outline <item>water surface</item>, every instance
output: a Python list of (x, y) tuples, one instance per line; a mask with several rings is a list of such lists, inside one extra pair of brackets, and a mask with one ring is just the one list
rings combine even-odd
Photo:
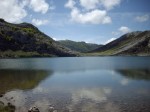
[(0, 94), (4, 94), (4, 96), (0, 98), (0, 101), (6, 103), (10, 102), (16, 106), (16, 112), (27, 112), (28, 109), (33, 106), (37, 106), (41, 112), (48, 112), (48, 108), (50, 104), (54, 106), (57, 112), (149, 112), (150, 108), (150, 57), (80, 57), (82, 58), (76, 57), (78, 58), (39, 58), (17, 59), (0, 59)]

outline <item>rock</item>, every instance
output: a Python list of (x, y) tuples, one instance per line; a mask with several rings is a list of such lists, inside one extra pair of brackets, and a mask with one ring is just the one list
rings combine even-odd
[(10, 112), (15, 112), (16, 107), (9, 102), (6, 104), (9, 106), (5, 106), (9, 109)]
[(150, 49), (150, 41), (149, 39), (148, 46)]
[(8, 107), (15, 109), (16, 107), (10, 103), (8, 103)]
[(13, 99), (13, 97), (12, 97), (9, 99)]
[(50, 111), (48, 112), (54, 112), (54, 110), (55, 110), (53, 106), (50, 105), (48, 110)]
[(0, 106), (4, 106), (4, 104), (1, 100), (0, 102)]
[(34, 106), (32, 107), (27, 111), (30, 112), (40, 112), (38, 108), (39, 107)]
[(1, 94), (0, 93), (0, 97), (3, 97), (5, 95)]

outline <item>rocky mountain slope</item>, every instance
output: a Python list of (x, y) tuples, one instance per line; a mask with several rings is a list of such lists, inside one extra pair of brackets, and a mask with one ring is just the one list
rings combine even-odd
[(73, 41), (69, 40), (61, 40), (57, 42), (64, 46), (71, 49), (72, 50), (80, 52), (86, 52), (91, 51), (98, 48), (99, 47), (103, 45), (92, 44), (92, 43), (78, 42)]
[(45, 56), (76, 56), (77, 54), (71, 50), (61, 45), (56, 42), (51, 38), (40, 31), (36, 27), (31, 24), (27, 23), (16, 24), (12, 24), (7, 22), (2, 19), (0, 19), (0, 57), (26, 57)]
[(14, 57), (29, 57), (58, 56), (68, 57), (69, 56), (77, 56), (82, 55), (77, 52), (90, 52), (88, 53), (84, 53), (83, 56), (94, 55), (94, 56), (109, 55), (126, 55), (149, 56), (150, 54), (150, 31), (141, 31), (133, 32), (126, 34), (115, 40), (103, 46), (94, 44), (88, 44), (84, 42), (76, 42), (68, 40), (60, 41), (56, 42), (51, 38), (40, 31), (36, 27), (29, 23), (13, 24), (7, 22), (2, 19), (0, 19), (0, 56), (1, 58)]
[(97, 53), (99, 55), (131, 55), (146, 56), (150, 55), (150, 31), (136, 31), (138, 32), (134, 32), (128, 33), (113, 41), (97, 49), (92, 51), (92, 53)]

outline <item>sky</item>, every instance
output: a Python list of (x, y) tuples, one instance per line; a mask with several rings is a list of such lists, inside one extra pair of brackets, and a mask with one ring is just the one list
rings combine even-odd
[(33, 24), (37, 27), (43, 32), (55, 40), (65, 40), (65, 39), (77, 41), (84, 41), (90, 43), (105, 44), (117, 38), (126, 33), (134, 31), (141, 31), (150, 30), (150, 0), (0, 0), (0, 17), (11, 23), (18, 23), (27, 22)]

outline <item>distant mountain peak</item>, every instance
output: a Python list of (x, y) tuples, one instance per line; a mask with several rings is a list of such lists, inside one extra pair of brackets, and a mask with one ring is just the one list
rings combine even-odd
[(100, 45), (91, 43), (87, 43), (83, 41), (78, 42), (70, 40), (60, 40), (57, 42), (64, 46), (70, 48), (72, 50), (80, 52), (88, 52), (97, 48), (101, 46), (103, 45)]

